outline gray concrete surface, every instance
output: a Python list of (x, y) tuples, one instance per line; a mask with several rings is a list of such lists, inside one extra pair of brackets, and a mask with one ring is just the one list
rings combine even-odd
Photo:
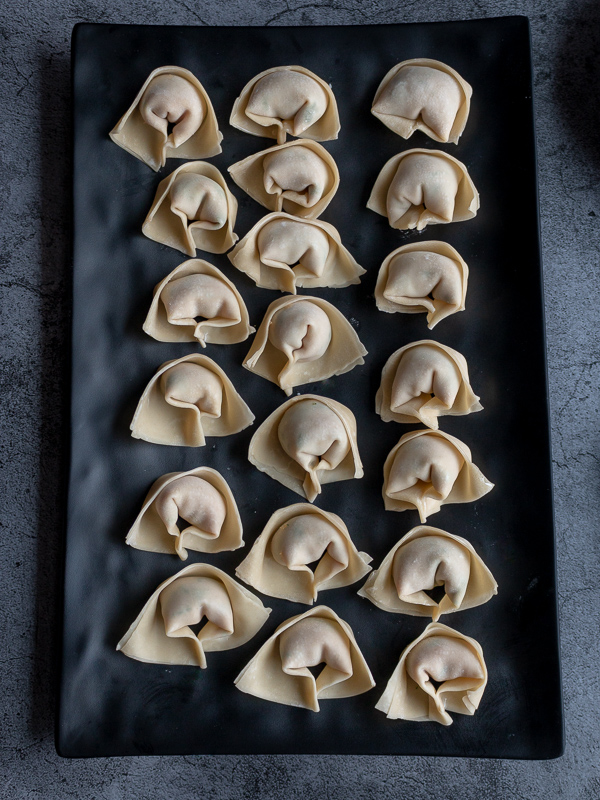
[[(409, 0), (402, 4), (388, 0), (346, 0), (342, 3), (251, 0), (200, 2), (193, 0), (40, 0), (28, 3), (5, 0), (0, 9), (0, 117), (0, 276), (2, 335), (0, 341), (1, 508), (0, 741), (0, 798), (75, 798), (113, 800), (120, 798), (285, 798), (459, 800), (498, 798), (600, 798), (600, 718), (598, 572), (600, 545), (598, 510), (600, 505), (598, 416), (600, 372), (598, 321), (600, 230), (600, 6), (596, 0), (465, 0)], [(288, 757), (219, 757), (143, 758), (67, 761), (56, 756), (53, 743), (54, 657), (62, 531), (61, 448), (66, 381), (63, 369), (69, 310), (69, 65), (71, 28), (77, 21), (182, 24), (289, 24), (398, 22), (472, 18), (518, 13), (530, 15), (533, 32), (552, 426), (567, 747), (563, 759), (538, 763), (422, 758)], [(515, 248), (519, 234), (518, 184), (513, 207), (505, 211), (514, 218)]]

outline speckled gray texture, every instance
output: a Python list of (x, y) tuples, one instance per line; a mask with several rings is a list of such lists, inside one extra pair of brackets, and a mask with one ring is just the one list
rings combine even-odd
[[(342, 3), (250, 0), (209, 3), (162, 0), (5, 2), (0, 11), (1, 49), (0, 209), (0, 275), (2, 334), (0, 342), (1, 427), (0, 462), (5, 479), (0, 497), (2, 536), (0, 554), (2, 613), (0, 660), (2, 666), (0, 798), (198, 798), (235, 799), (392, 798), (467, 800), (474, 798), (600, 798), (600, 692), (598, 676), (600, 630), (596, 580), (600, 551), (598, 512), (600, 505), (598, 416), (600, 373), (598, 302), (600, 291), (600, 7), (596, 1), (422, 0), (405, 3), (353, 0)], [(78, 21), (180, 24), (330, 24), (422, 21), (516, 14), (530, 15), (533, 35), (553, 443), (564, 692), (567, 746), (562, 760), (536, 763), (423, 758), (289, 757), (188, 757), (65, 761), (56, 756), (53, 742), (54, 664), (62, 538), (62, 498), (66, 344), (69, 321), (69, 61), (71, 28)], [(515, 174), (515, 204), (504, 212), (514, 219), (515, 258), (519, 258), (518, 178)], [(525, 386), (523, 413), (535, 414), (527, 404)]]

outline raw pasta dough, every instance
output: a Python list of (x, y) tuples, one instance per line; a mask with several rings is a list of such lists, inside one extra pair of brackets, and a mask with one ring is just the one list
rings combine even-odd
[(343, 374), (364, 363), (364, 356), (367, 352), (350, 323), (333, 305), (319, 298), (303, 296), (284, 296), (270, 304), (243, 365), (249, 370), (279, 385), (289, 397), (296, 386), (326, 379), (334, 375)]
[(441, 62), (430, 59), (411, 59), (395, 65), (386, 75), (377, 90), (371, 112), (394, 132), (407, 139), (417, 130), (421, 130), (431, 138), (439, 142), (452, 142), (456, 144), (465, 127), (468, 118), (472, 88), (456, 71)]
[(126, 538), (126, 543), (134, 548), (152, 552), (176, 554), (184, 561), (188, 556), (187, 548), (194, 551), (212, 553), (235, 550), (244, 545), (242, 525), (236, 502), (229, 486), (220, 473), (208, 467), (200, 467), (186, 472), (175, 472), (164, 475), (155, 481), (145, 499), (141, 510)]
[(271, 211), (285, 211), (302, 218), (316, 218), (326, 209), (339, 187), (339, 174), (335, 161), (323, 146), (310, 140), (299, 140), (276, 146), (252, 155), (232, 165), (228, 170), (236, 184), (259, 203)]
[(163, 364), (148, 384), (139, 402), (131, 424), (131, 436), (159, 444), (194, 447), (205, 446), (205, 436), (226, 436), (240, 431), (252, 424), (254, 416), (225, 373), (216, 363), (205, 355), (192, 354)]
[[(371, 672), (359, 648), (351, 628), (331, 609), (325, 606), (318, 606), (300, 615), (295, 616), (282, 623), (237, 677), (234, 683), (241, 691), (270, 701), (311, 710), (316, 712), (320, 711), (319, 700), (349, 697), (364, 693), (375, 685)], [(321, 664), (325, 665), (316, 679), (311, 672), (310, 668)]]
[(460, 440), (441, 431), (419, 430), (404, 435), (390, 452), (384, 465), (383, 499), (386, 510), (395, 511), (418, 510), (422, 524), (431, 515), (438, 512), (443, 504), (472, 502), (487, 494), (494, 486), (472, 462), (470, 449)]
[(321, 287), (342, 288), (352, 284), (360, 283), (360, 277), (365, 271), (342, 244), (338, 231), (330, 224), (321, 220), (299, 219), (283, 212), (274, 212), (263, 217), (245, 236), (227, 256), (234, 266), (246, 274), (261, 288), (275, 289), (296, 294), (296, 288), (314, 288)]
[(287, 135), (322, 141), (337, 139), (340, 126), (339, 116), (335, 97), (330, 86), (310, 70), (297, 65), (271, 68), (254, 77), (244, 88), (234, 104), (230, 120), (232, 126), (254, 135), (277, 139), (278, 144), (284, 143)]
[(155, 287), (151, 306), (143, 326), (145, 332), (158, 341), (175, 342), (199, 342), (204, 349), (207, 343), (231, 344), (243, 341), (255, 330), (249, 323), (248, 311), (242, 297), (233, 283), (218, 269), (205, 260), (191, 259), (178, 266)]
[(153, 240), (194, 257), (197, 249), (219, 254), (228, 251), (239, 238), (233, 231), (236, 220), (238, 204), (218, 169), (208, 162), (196, 161), (182, 165), (159, 183), (153, 203), (142, 227), (143, 234)]
[[(174, 665), (185, 665), (206, 668), (206, 652), (231, 650), (248, 642), (263, 626), (271, 611), (257, 597), (218, 568), (207, 564), (192, 564), (165, 581), (157, 588), (116, 648), (129, 657), (143, 662)], [(207, 619), (197, 634), (191, 628), (205, 619)]]
[[(272, 515), (247, 556), (236, 569), (236, 575), (250, 585), (264, 594), (310, 605), (317, 599), (319, 591), (347, 586), (364, 577), (370, 570), (371, 556), (357, 550), (344, 523), (340, 517), (307, 504), (300, 503), (278, 510)], [(308, 565), (318, 561), (314, 569)]]
[(464, 310), (468, 278), (468, 266), (455, 249), (448, 244), (440, 241), (428, 241), (408, 244), (396, 249), (386, 257), (379, 271), (375, 291), (376, 304), (379, 310), (389, 313), (427, 313), (427, 322), (429, 329), (433, 329), (442, 319), (454, 313)]
[(391, 158), (383, 167), (374, 185), (367, 207), (377, 213), (387, 217), (391, 227), (402, 230), (422, 230), (429, 224), (447, 223), (468, 220), (475, 216), (479, 207), (479, 195), (463, 163), (443, 152), (423, 149), (411, 149)]
[(130, 107), (109, 135), (115, 143), (157, 171), (166, 164), (166, 158), (199, 159), (214, 156), (222, 151), (220, 143), (223, 137), (218, 128), (216, 116), (209, 97), (201, 83), (190, 71), (176, 66), (166, 66), (154, 70), (147, 79)]
[(299, 395), (285, 402), (266, 419), (254, 434), (249, 447), (249, 459), (257, 468), (293, 491), (312, 502), (321, 491), (322, 484), (362, 477), (363, 471), (357, 445), (356, 430), (356, 421), (351, 411), (339, 402), (315, 395)]
[[(448, 711), (472, 716), (478, 708), (487, 683), (487, 671), (482, 649), (478, 642), (440, 623), (435, 622), (428, 625), (423, 634), (410, 644), (401, 655), (399, 663), (391, 677), (382, 696), (375, 707), (386, 714), (389, 719), (401, 719), (421, 722), (434, 721), (447, 726), (453, 721)], [(436, 689), (432, 681), (440, 684)]]
[[(428, 526), (417, 526), (407, 533), (387, 554), (378, 569), (371, 573), (358, 594), (368, 599), (380, 609), (393, 613), (401, 613), (413, 616), (430, 616), (435, 623), (442, 614), (455, 612), (484, 604), (497, 593), (497, 583), (489, 570), (468, 541), (443, 530)], [(437, 603), (427, 592), (438, 586), (444, 586), (445, 594)]]
[(466, 415), (483, 409), (470, 385), (466, 359), (460, 353), (445, 345), (429, 340), (421, 340), (402, 347), (390, 356), (383, 369), (381, 384), (376, 396), (376, 411), (384, 422), (394, 421), (402, 423), (421, 422), (434, 430), (438, 429), (438, 417), (446, 415)]

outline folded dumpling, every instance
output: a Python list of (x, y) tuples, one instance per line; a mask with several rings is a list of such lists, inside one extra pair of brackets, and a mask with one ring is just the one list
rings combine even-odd
[[(342, 698), (362, 694), (376, 685), (349, 625), (327, 606), (318, 606), (302, 614), (292, 617), (281, 624), (236, 678), (235, 684), (242, 692), (277, 703), (319, 711), (319, 700)], [(324, 665), (316, 679), (310, 668)]]
[(233, 283), (220, 270), (204, 260), (192, 259), (180, 265), (155, 287), (151, 306), (143, 326), (144, 331), (158, 341), (171, 342), (199, 342), (203, 348), (208, 343), (231, 344), (243, 341), (255, 330), (249, 323), (248, 311), (243, 299)]
[(370, 570), (371, 556), (357, 550), (342, 519), (336, 515), (307, 504), (298, 503), (279, 510), (272, 515), (247, 556), (236, 569), (236, 575), (254, 588), (266, 595), (312, 605), (320, 591), (348, 586), (365, 576)]
[(149, 75), (131, 106), (110, 133), (110, 138), (121, 147), (157, 171), (166, 164), (166, 158), (199, 159), (214, 156), (221, 152), (220, 144), (222, 137), (211, 101), (200, 81), (189, 70), (174, 66), (167, 66), (156, 69)]
[(220, 473), (208, 467), (200, 467), (184, 472), (175, 472), (164, 475), (155, 481), (145, 499), (141, 510), (126, 538), (126, 543), (134, 548), (151, 552), (176, 554), (184, 561), (188, 556), (187, 548), (194, 551), (212, 553), (235, 550), (244, 545), (242, 525), (236, 502), (229, 486)]
[(402, 719), (420, 722), (433, 721), (449, 726), (453, 721), (448, 711), (472, 716), (478, 708), (487, 683), (487, 670), (481, 646), (477, 641), (458, 632), (441, 623), (433, 622), (428, 625), (423, 634), (405, 648), (382, 696), (375, 707), (386, 714), (389, 719)]
[[(129, 657), (147, 663), (196, 666), (203, 669), (207, 666), (205, 652), (231, 650), (248, 642), (263, 626), (271, 611), (253, 594), (218, 568), (207, 564), (198, 563), (186, 567), (159, 585), (116, 648)], [(203, 625), (196, 634), (191, 628), (204, 621)]]
[(469, 113), (472, 88), (456, 71), (439, 61), (421, 58), (403, 61), (392, 68), (386, 75), (378, 88), (373, 102), (372, 113), (394, 132), (407, 139), (419, 129), (438, 142), (452, 142), (456, 144), (465, 127)]
[(388, 313), (427, 313), (427, 322), (429, 329), (433, 329), (442, 319), (465, 308), (468, 274), (468, 266), (456, 250), (447, 243), (439, 241), (410, 243), (395, 250), (387, 256), (380, 268), (374, 293), (378, 309)]
[(270, 304), (243, 364), (247, 369), (277, 384), (289, 397), (296, 386), (323, 380), (335, 375), (343, 374), (364, 363), (364, 356), (367, 352), (350, 323), (333, 305), (320, 298), (295, 295), (281, 297)]
[(131, 425), (131, 436), (158, 444), (194, 447), (205, 446), (205, 436), (226, 436), (240, 431), (252, 424), (254, 416), (225, 373), (216, 363), (205, 355), (192, 354), (166, 362), (159, 368), (144, 391), (136, 409)]
[(393, 421), (410, 424), (418, 421), (435, 430), (439, 429), (437, 417), (447, 415), (465, 415), (479, 411), (483, 408), (470, 386), (467, 363), (463, 355), (447, 346), (430, 340), (421, 340), (404, 346), (391, 355), (383, 369), (380, 387), (376, 395), (376, 411), (384, 422)]
[(246, 274), (261, 288), (275, 289), (296, 294), (296, 288), (315, 288), (319, 287), (342, 288), (352, 284), (360, 283), (360, 277), (365, 271), (342, 244), (338, 231), (330, 224), (321, 220), (299, 219), (283, 212), (274, 212), (263, 217), (227, 256), (235, 267)]
[(321, 141), (337, 139), (340, 126), (337, 104), (331, 87), (314, 73), (301, 66), (284, 66), (269, 69), (254, 77), (244, 88), (234, 104), (230, 120), (232, 126), (253, 135), (276, 139), (279, 144), (285, 143), (287, 135)]
[(479, 195), (464, 164), (444, 152), (424, 149), (411, 149), (391, 158), (383, 167), (374, 185), (367, 207), (377, 213), (387, 217), (391, 228), (403, 230), (417, 229), (422, 230), (429, 224), (449, 223), (467, 220), (475, 216), (479, 207)]
[(198, 249), (213, 253), (223, 253), (230, 249), (239, 238), (233, 231), (237, 214), (237, 201), (229, 189), (219, 170), (211, 164), (200, 160), (182, 165), (159, 183), (153, 203), (142, 227), (143, 234), (153, 240), (178, 250), (193, 257)]
[(389, 454), (384, 465), (383, 497), (386, 510), (394, 511), (417, 510), (422, 523), (431, 515), (438, 512), (443, 504), (472, 502), (487, 494), (494, 486), (472, 462), (470, 449), (460, 440), (441, 431), (419, 430), (405, 434)]
[(259, 203), (271, 211), (284, 211), (302, 218), (316, 218), (326, 209), (339, 187), (339, 173), (335, 161), (323, 146), (311, 140), (299, 140), (276, 146), (252, 155), (232, 165), (228, 170), (236, 184)]
[[(429, 616), (436, 622), (442, 614), (450, 613), (482, 605), (497, 593), (497, 584), (492, 574), (468, 541), (443, 530), (428, 526), (417, 526), (407, 533), (386, 555), (378, 569), (371, 573), (358, 594), (368, 599), (380, 609), (393, 613), (401, 613), (413, 616)], [(438, 587), (444, 587), (444, 594), (438, 601), (427, 593)]]
[(315, 395), (298, 395), (285, 402), (266, 419), (254, 434), (249, 447), (249, 461), (259, 469), (288, 488), (312, 502), (321, 492), (321, 484), (363, 477), (363, 471), (357, 444), (356, 421), (351, 411), (340, 403), (331, 399)]

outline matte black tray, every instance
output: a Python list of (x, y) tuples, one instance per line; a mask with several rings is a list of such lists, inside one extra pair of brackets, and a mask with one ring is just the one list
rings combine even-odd
[[(79, 25), (74, 32), (74, 275), (71, 468), (66, 556), (62, 680), (57, 745), (60, 754), (74, 757), (140, 754), (259, 753), (418, 754), (532, 758), (556, 757), (563, 751), (545, 350), (528, 21), (523, 16), (454, 23), (352, 27), (232, 28)], [(204, 559), (232, 573), (273, 511), (300, 499), (247, 463), (247, 446), (256, 427), (285, 399), (282, 391), (240, 367), (250, 343), (205, 350), (225, 369), (258, 418), (252, 428), (199, 449), (158, 446), (130, 438), (129, 423), (145, 385), (160, 363), (198, 349), (193, 345), (157, 343), (141, 331), (154, 286), (185, 257), (140, 235), (159, 180), (182, 162), (170, 159), (159, 175), (111, 142), (107, 136), (152, 69), (170, 63), (192, 69), (210, 93), (224, 137), (224, 153), (210, 161), (221, 169), (273, 143), (232, 129), (227, 122), (234, 100), (248, 79), (269, 66), (300, 63), (333, 84), (343, 124), (339, 140), (325, 144), (339, 165), (342, 186), (322, 218), (338, 227), (344, 243), (368, 271), (359, 286), (314, 292), (335, 303), (354, 324), (369, 351), (366, 364), (341, 377), (301, 388), (346, 402), (356, 415), (365, 479), (327, 485), (317, 504), (344, 517), (358, 548), (372, 554), (376, 567), (387, 550), (418, 521), (416, 512), (385, 513), (381, 497), (383, 459), (407, 427), (380, 421), (373, 408), (383, 362), (398, 346), (429, 336), (423, 316), (378, 313), (372, 296), (379, 264), (394, 247), (419, 239), (443, 239), (456, 247), (471, 267), (466, 311), (443, 321), (430, 336), (463, 352), (485, 410), (472, 416), (442, 418), (442, 428), (464, 440), (473, 450), (474, 460), (497, 488), (475, 504), (446, 506), (428, 522), (470, 539), (498, 580), (500, 594), (486, 605), (441, 619), (482, 643), (491, 678), (475, 717), (456, 716), (452, 727), (388, 720), (374, 707), (405, 646), (423, 630), (427, 620), (385, 613), (355, 594), (358, 585), (320, 595), (352, 626), (377, 682), (375, 690), (348, 700), (323, 702), (320, 714), (286, 707), (247, 696), (233, 687), (233, 679), (280, 622), (306, 607), (263, 597), (273, 614), (255, 639), (235, 651), (209, 654), (207, 670), (138, 663), (116, 652), (114, 647), (158, 584), (184, 566), (176, 557), (131, 550), (123, 541), (151, 483), (163, 473), (206, 465), (219, 469), (230, 482), (240, 508), (248, 547), (235, 553), (210, 556), (190, 552), (189, 563)], [(369, 113), (380, 78), (398, 61), (419, 56), (444, 60), (474, 86), (471, 114), (460, 144), (441, 147), (465, 162), (481, 194), (481, 210), (474, 220), (405, 234), (392, 230), (385, 219), (364, 208), (374, 181), (386, 159), (407, 147), (440, 147), (420, 133), (405, 143)], [(280, 294), (258, 289), (223, 256), (206, 256), (239, 286), (256, 327), (267, 305)], [(232, 185), (240, 204), (236, 231), (242, 236), (266, 211)]]

